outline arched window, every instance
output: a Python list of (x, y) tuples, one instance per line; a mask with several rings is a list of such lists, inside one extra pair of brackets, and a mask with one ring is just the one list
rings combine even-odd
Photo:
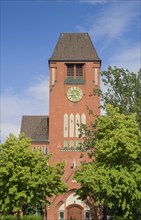
[[(86, 115), (83, 113), (81, 116), (81, 122), (82, 124), (86, 124)], [(85, 131), (83, 129), (82, 133), (83, 131), (83, 136), (82, 134), (83, 138), (85, 135)]]
[(39, 149), (39, 153), (43, 152), (42, 151), (42, 147), (40, 145)]
[(32, 149), (33, 153), (34, 152), (36, 151), (36, 147), (34, 146)]
[(48, 153), (48, 148), (46, 147), (45, 146), (44, 151), (45, 155), (49, 154)]
[(79, 141), (77, 139), (76, 144), (76, 149), (79, 149), (80, 147)]
[(74, 137), (74, 116), (71, 112), (69, 121), (70, 123), (70, 131), (69, 134), (70, 132), (70, 137)]
[(68, 148), (68, 141), (64, 140), (64, 148)]
[(73, 149), (74, 147), (74, 141), (71, 140), (70, 143), (70, 148)]
[(64, 137), (68, 137), (68, 115), (66, 114), (64, 114)]
[(79, 137), (80, 131), (79, 132), (80, 126), (80, 115), (77, 113), (75, 117), (75, 136), (78, 137)]

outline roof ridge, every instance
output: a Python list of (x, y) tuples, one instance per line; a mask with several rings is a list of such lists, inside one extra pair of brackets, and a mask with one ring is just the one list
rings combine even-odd
[(22, 115), (22, 117), (49, 117), (49, 115)]

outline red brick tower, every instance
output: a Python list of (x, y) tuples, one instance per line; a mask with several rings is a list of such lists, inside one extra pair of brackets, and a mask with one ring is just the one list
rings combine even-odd
[[(65, 161), (65, 172), (63, 179), (67, 184), (69, 189), (67, 194), (53, 198), (52, 203), (47, 212), (47, 220), (68, 219), (85, 219), (89, 220), (92, 216), (91, 207), (86, 201), (82, 201), (75, 196), (75, 191), (80, 185), (72, 180), (73, 175), (80, 163), (80, 155), (79, 144), (82, 140), (79, 139), (79, 129), (78, 124), (85, 123), (89, 124), (91, 117), (88, 113), (87, 106), (94, 111), (95, 116), (100, 114), (100, 96), (89, 96), (95, 87), (100, 88), (100, 60), (92, 43), (88, 33), (62, 33), (60, 36), (52, 56), (49, 60), (50, 76), (50, 92), (49, 115), (49, 152), (53, 155), (50, 162), (53, 163), (61, 161)], [(85, 159), (87, 159), (86, 155)]]

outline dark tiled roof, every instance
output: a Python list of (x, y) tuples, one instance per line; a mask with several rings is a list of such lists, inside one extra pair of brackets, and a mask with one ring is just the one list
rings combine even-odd
[(99, 58), (92, 42), (88, 33), (61, 33), (58, 41), (55, 48), (53, 53), (50, 59), (49, 58), (49, 62), (52, 61), (100, 61), (100, 58)]
[(28, 137), (32, 138), (32, 141), (48, 141), (48, 135), (49, 129), (48, 131), (49, 125), (49, 117), (47, 116), (22, 116), (21, 132), (23, 132), (25, 133), (25, 137)]

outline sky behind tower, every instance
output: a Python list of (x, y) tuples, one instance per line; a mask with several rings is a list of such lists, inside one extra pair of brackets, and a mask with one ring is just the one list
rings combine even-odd
[(140, 43), (141, 39), (141, 0), (51, 0), (17, 0), (13, 1), (7, 0), (1, 0), (1, 88), (1, 137), (2, 143), (10, 133), (16, 134), (20, 133), (20, 128), (22, 115), (47, 115), (49, 103), (49, 75), (48, 60), (51, 56), (58, 39), (61, 32), (88, 32), (91, 38), (99, 56), (102, 61), (101, 70), (106, 70), (109, 65), (127, 68), (131, 71), (137, 72), (141, 65), (141, 47)]

